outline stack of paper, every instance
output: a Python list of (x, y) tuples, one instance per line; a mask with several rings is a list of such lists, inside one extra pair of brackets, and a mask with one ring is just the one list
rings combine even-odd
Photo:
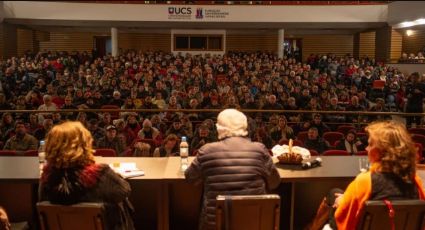
[(124, 178), (128, 178), (133, 177), (142, 176), (144, 175), (144, 171), (139, 169), (136, 167), (136, 163), (132, 162), (126, 162), (124, 163), (112, 163), (109, 165), (115, 172), (119, 174)]

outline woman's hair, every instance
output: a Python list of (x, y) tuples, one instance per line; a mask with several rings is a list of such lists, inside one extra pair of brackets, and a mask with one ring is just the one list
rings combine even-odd
[(68, 121), (61, 124), (54, 126), (47, 135), (45, 149), (46, 155), (46, 159), (49, 165), (58, 168), (67, 168), (79, 166), (83, 166), (95, 163), (94, 159), (92, 145), (93, 139), (90, 132), (79, 122)]
[(176, 141), (176, 146), (178, 146), (178, 143), (177, 143), (179, 139), (177, 135), (173, 134), (169, 134), (163, 141), (162, 144), (163, 142), (163, 146), (165, 146), (165, 144), (169, 141), (176, 140), (177, 142)]
[(390, 120), (391, 121), (383, 121), (375, 122), (366, 127), (366, 131), (368, 132), (369, 136), (374, 142), (380, 153), (380, 164), (377, 169), (382, 172), (389, 172), (399, 176), (406, 182), (412, 182), (415, 174), (417, 148), (416, 147), (404, 125), (398, 122)]

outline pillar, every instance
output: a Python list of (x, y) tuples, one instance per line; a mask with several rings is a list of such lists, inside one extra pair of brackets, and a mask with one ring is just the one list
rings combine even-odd
[(283, 58), (284, 54), (284, 29), (279, 29), (278, 32), (278, 58), (281, 59)]
[(112, 56), (118, 56), (118, 31), (116, 27), (112, 27), (111, 30), (111, 40), (112, 52)]

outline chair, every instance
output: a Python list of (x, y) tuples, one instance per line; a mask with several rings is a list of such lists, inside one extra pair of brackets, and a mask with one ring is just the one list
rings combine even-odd
[(105, 219), (103, 215), (104, 207), (102, 203), (81, 203), (73, 205), (60, 205), (52, 204), (47, 201), (37, 203), (37, 208), (39, 220), (40, 222), (41, 230), (49, 230), (47, 229), (56, 230), (73, 230), (77, 229), (86, 230), (100, 230), (105, 229), (104, 224)]
[(350, 154), (350, 153), (344, 150), (327, 150), (323, 152), (322, 155), (327, 156), (349, 156)]
[[(425, 227), (425, 201), (421, 200), (395, 200), (391, 201), (393, 208), (395, 212), (394, 219), (394, 229), (417, 230), (423, 230)], [(381, 201), (366, 201), (365, 206), (361, 212), (359, 221), (357, 226), (357, 230), (382, 229), (392, 229), (390, 220), (389, 215), (389, 211), (385, 203)]]
[(302, 131), (298, 133), (297, 136), (297, 140), (301, 141), (303, 144), (308, 137), (308, 131)]
[(386, 82), (387, 81), (381, 80), (374, 80), (372, 84), (372, 88), (375, 89), (383, 90), (385, 86)]
[(412, 140), (417, 143), (425, 144), (425, 135), (419, 134), (411, 134)]
[(115, 150), (113, 149), (95, 149), (94, 155), (96, 156), (109, 157), (116, 157), (117, 155)]
[(280, 196), (273, 194), (268, 195), (251, 195), (229, 196), (218, 195), (216, 199), (216, 224), (217, 230), (222, 229), (231, 230), (235, 229), (254, 230), (270, 229), (277, 230), (279, 229), (280, 213)]
[(17, 156), (17, 152), (13, 150), (0, 150), (0, 156)]
[(359, 151), (354, 155), (361, 156), (367, 156), (368, 155), (367, 151)]
[[(304, 145), (302, 141), (298, 140), (293, 140), (293, 146), (305, 147), (304, 146)], [(279, 145), (287, 145), (289, 144), (289, 140), (283, 140), (279, 142)]]
[(328, 141), (331, 146), (335, 146), (336, 142), (337, 141), (342, 139), (343, 137), (344, 139), (344, 134), (340, 132), (325, 132), (323, 135), (323, 140), (324, 138), (327, 142)]
[(348, 132), (348, 131), (357, 129), (353, 126), (351, 125), (339, 125), (336, 130), (336, 132), (339, 132), (344, 134), (345, 136)]
[(319, 154), (316, 150), (312, 149), (309, 149), (310, 155), (313, 156), (319, 156)]
[(28, 151), (24, 152), (24, 156), (38, 156), (38, 150), (26, 150)]
[(425, 128), (409, 128), (408, 131), (410, 134), (418, 134), (425, 135)]
[[(103, 105), (102, 104), (101, 109), (113, 109), (120, 110), (120, 107), (116, 105)], [(114, 111), (112, 112), (113, 111), (109, 112), (111, 116), (111, 119), (118, 119), (119, 117), (119, 111)]]

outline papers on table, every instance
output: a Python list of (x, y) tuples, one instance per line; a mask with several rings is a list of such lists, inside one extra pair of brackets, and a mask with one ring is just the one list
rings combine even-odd
[(132, 162), (125, 162), (121, 163), (119, 162), (115, 162), (117, 163), (112, 163), (108, 165), (115, 171), (115, 172), (119, 174), (124, 178), (129, 178), (133, 177), (142, 176), (144, 175), (144, 171), (139, 169), (136, 167), (136, 163)]

